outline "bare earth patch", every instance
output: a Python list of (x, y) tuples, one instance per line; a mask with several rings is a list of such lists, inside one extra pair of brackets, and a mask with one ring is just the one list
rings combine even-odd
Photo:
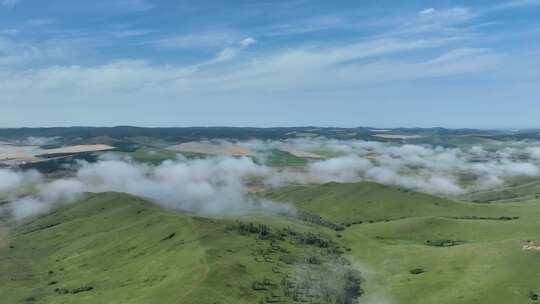
[(326, 158), (318, 154), (310, 152), (294, 150), (287, 150), (289, 151), (284, 151), (296, 157), (304, 158), (319, 159), (321, 159)]
[(213, 155), (217, 155), (240, 156), (249, 156), (252, 152), (248, 149), (244, 147), (237, 145), (223, 145), (207, 143), (190, 142), (178, 145), (168, 148), (176, 151), (202, 154)]
[(114, 147), (107, 145), (101, 144), (98, 144), (94, 145), (81, 145), (64, 147), (44, 150), (42, 154), (46, 155), (55, 154), (73, 153), (94, 152), (105, 151), (114, 149)]
[(4, 248), (8, 246), (8, 228), (1, 226), (0, 227), (0, 249)]
[(247, 156), (251, 154), (251, 151), (248, 149), (240, 146), (234, 145), (233, 146), (227, 147), (225, 149), (225, 154), (229, 155), (238, 156)]
[(417, 139), (422, 138), (425, 136), (417, 135), (406, 135), (388, 134), (376, 134), (372, 136), (387, 139), (399, 139), (403, 140), (410, 139)]
[(522, 247), (522, 250), (527, 251), (540, 251), (540, 245), (538, 245), (531, 241), (528, 241), (524, 243)]
[(265, 187), (256, 185), (254, 185), (246, 187), (246, 192), (249, 193), (253, 194), (254, 193), (262, 193), (267, 190)]
[(39, 156), (43, 155), (62, 154), (73, 154), (87, 152), (95, 152), (112, 150), (114, 147), (102, 144), (70, 146), (52, 149), (42, 149), (38, 146), (24, 145), (17, 145), (7, 143), (9, 144), (0, 144), (0, 163), (7, 165), (16, 165), (39, 162), (45, 160)]
[(0, 144), (0, 161), (26, 162), (34, 162), (40, 160), (35, 156), (42, 150), (37, 146), (19, 146), (11, 144)]

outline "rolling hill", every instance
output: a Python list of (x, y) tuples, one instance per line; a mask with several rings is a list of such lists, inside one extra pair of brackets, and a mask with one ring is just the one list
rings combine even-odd
[[(316, 299), (312, 303), (351, 303), (360, 293), (360, 275), (350, 268), (342, 255), (343, 250), (328, 235), (323, 229), (282, 218), (255, 214), (234, 219), (210, 219), (161, 209), (143, 200), (126, 194), (115, 193), (91, 194), (84, 200), (23, 223), (3, 223), (3, 231), (11, 230), (8, 235), (3, 235), (0, 252), (0, 291), (3, 303), (296, 303)], [(319, 280), (318, 286), (311, 285), (311, 280)], [(326, 278), (317, 278), (324, 273)]]
[(349, 227), (340, 233), (343, 243), (349, 245), (348, 257), (362, 268), (366, 276), (364, 302), (374, 303), (535, 303), (540, 289), (540, 280), (537, 275), (540, 271), (540, 201), (531, 201), (520, 203), (480, 204), (457, 202), (426, 194), (367, 182), (354, 184), (331, 184), (291, 187), (268, 194), (275, 199), (291, 202), (301, 209), (318, 214), (324, 219), (343, 224)]
[(264, 194), (273, 200), (294, 204), (298, 210), (298, 216), (280, 216), (260, 213), (210, 218), (162, 209), (142, 199), (121, 193), (90, 194), (83, 201), (57, 209), (51, 213), (21, 223), (3, 222), (0, 231), (0, 293), (6, 303), (351, 303), (359, 296), (359, 303), (536, 303), (540, 282), (537, 275), (540, 271), (540, 201), (480, 204), (454, 201), (435, 196), (369, 182), (347, 184), (334, 183), (280, 188)]

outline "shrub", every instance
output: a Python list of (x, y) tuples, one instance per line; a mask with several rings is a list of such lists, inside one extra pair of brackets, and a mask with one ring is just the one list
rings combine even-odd
[(422, 268), (415, 268), (413, 269), (412, 269), (408, 272), (410, 272), (410, 274), (416, 275), (424, 273), (426, 271)]

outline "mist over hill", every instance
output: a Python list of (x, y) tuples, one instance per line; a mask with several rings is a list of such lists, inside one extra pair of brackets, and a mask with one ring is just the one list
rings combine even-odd
[[(425, 129), (323, 129), (317, 128), (253, 129), (251, 134), (244, 129), (166, 129), (112, 128), (90, 128), (76, 136), (78, 128), (14, 130), (1, 134), (0, 167), (0, 255), (5, 293), (10, 301), (77, 303), (108, 300), (135, 303), (179, 298), (196, 303), (234, 302), (291, 303), (419, 303), (412, 294), (422, 294), (421, 303), (453, 303), (456, 291), (465, 301), (487, 303), (498, 297), (513, 301), (537, 294), (529, 263), (535, 260), (537, 207), (540, 194), (540, 143), (533, 135), (522, 139), (522, 134), (497, 131)], [(524, 263), (479, 285), (485, 292), (474, 292), (470, 286), (479, 279), (478, 271), (486, 267), (504, 268), (518, 260)], [(517, 294), (491, 284), (511, 278)], [(452, 284), (466, 264), (476, 271), (461, 277), (463, 284)], [(138, 264), (149, 268), (152, 260), (160, 261), (153, 270), (138, 270)], [(222, 275), (233, 272), (236, 284), (227, 283)], [(12, 270), (33, 260), (30, 267), (21, 272)], [(115, 272), (114, 281), (104, 277), (110, 270)], [(114, 240), (126, 240), (112, 247), (105, 245)], [(129, 296), (118, 291), (124, 288), (132, 290)], [(163, 263), (179, 266), (166, 270)], [(109, 261), (101, 268), (102, 255)], [(431, 287), (440, 284), (449, 285), (443, 289)], [(184, 285), (180, 292), (171, 285)], [(434, 263), (445, 258), (449, 264)], [(474, 251), (479, 259), (470, 260)], [(496, 249), (501, 255), (491, 256)], [(396, 253), (403, 255), (399, 262)]]

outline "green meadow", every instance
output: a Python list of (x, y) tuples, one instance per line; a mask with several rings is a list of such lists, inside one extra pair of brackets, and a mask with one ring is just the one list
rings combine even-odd
[(61, 207), (48, 214), (20, 223), (4, 220), (0, 234), (0, 291), (3, 303), (355, 303), (529, 303), (534, 303), (540, 288), (540, 253), (535, 246), (540, 243), (540, 201), (482, 204), (457, 201), (380, 184), (365, 182), (348, 184), (331, 183), (322, 185), (292, 186), (265, 193), (266, 197), (296, 206), (298, 216), (282, 216), (259, 213), (213, 218), (162, 209), (142, 199), (119, 193), (91, 194), (81, 202)]
[[(204, 218), (178, 212), (163, 210), (145, 201), (125, 194), (107, 193), (91, 195), (82, 202), (60, 208), (47, 215), (21, 223), (2, 222), (0, 258), (0, 291), (3, 303), (293, 303), (309, 301), (316, 303), (345, 303), (360, 293), (360, 276), (343, 256), (344, 249), (334, 242), (330, 231), (281, 217), (269, 217), (263, 214), (252, 214), (234, 218), (218, 219)], [(311, 280), (328, 281), (322, 288), (310, 284)], [(356, 293), (343, 293), (348, 290)]]
[(522, 249), (526, 241), (540, 241), (540, 200), (517, 203), (478, 204), (453, 201), (429, 195), (372, 183), (348, 184), (333, 184), (319, 186), (293, 187), (271, 194), (273, 198), (291, 201), (300, 208), (314, 212), (330, 220), (350, 226), (340, 233), (342, 241), (350, 247), (349, 256), (363, 271), (366, 277), (364, 300), (368, 303), (535, 303), (535, 296), (540, 290), (540, 251)]

